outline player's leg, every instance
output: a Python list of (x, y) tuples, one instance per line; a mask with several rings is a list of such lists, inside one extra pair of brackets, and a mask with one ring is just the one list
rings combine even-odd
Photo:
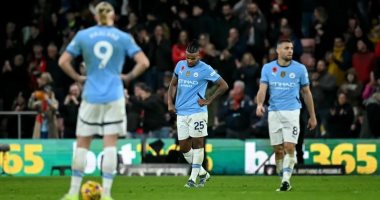
[(204, 158), (204, 138), (208, 135), (207, 132), (207, 124), (208, 114), (206, 113), (197, 113), (190, 116), (191, 120), (191, 122), (189, 125), (189, 134), (192, 138), (193, 156), (192, 166), (192, 170), (191, 175), (189, 180), (196, 182), (196, 179), (199, 174), (200, 177), (200, 186), (204, 186), (205, 182), (209, 177), (210, 175), (203, 169), (202, 165)]
[(102, 198), (110, 198), (111, 194), (111, 190), (114, 177), (114, 173), (117, 167), (117, 152), (116, 145), (118, 138), (118, 134), (114, 133), (116, 134), (111, 134), (103, 136), (104, 147), (104, 151), (102, 165), (102, 188), (103, 186), (102, 194)]
[(79, 191), (81, 186), (82, 178), (84, 174), (84, 170), (86, 165), (86, 160), (88, 150), (92, 139), (92, 135), (100, 131), (100, 127), (93, 124), (99, 123), (100, 119), (98, 113), (100, 109), (99, 105), (87, 103), (84, 99), (81, 103), (79, 110), (77, 124), (76, 132), (77, 138), (76, 143), (77, 141), (76, 147), (74, 153), (72, 164), (72, 175), (71, 180), (70, 189), (67, 195), (62, 200), (74, 200), (79, 198)]
[[(179, 140), (179, 144), (181, 148), (181, 151), (186, 161), (190, 164), (194, 163), (193, 162), (194, 149), (192, 147), (192, 139), (190, 138), (188, 138), (184, 140)], [(205, 175), (207, 172), (203, 167), (202, 165), (200, 171), (199, 175)]]
[(78, 197), (86, 165), (86, 158), (88, 150), (89, 147), (92, 139), (92, 136), (83, 137), (79, 136), (78, 138), (77, 136), (77, 143), (76, 147), (74, 151), (74, 154), (72, 162), (72, 173), (70, 187), (69, 191), (65, 197), (64, 196), (63, 200), (74, 200), (80, 198)]
[(296, 162), (295, 151), (295, 143), (288, 142), (284, 142), (284, 147), (286, 154), (284, 157), (283, 168), (283, 177), (282, 182), (286, 182), (290, 183), (290, 180), (294, 166)]
[(117, 168), (117, 148), (116, 148), (119, 135), (120, 136), (126, 136), (127, 131), (126, 130), (127, 123), (126, 118), (125, 106), (125, 102), (124, 97), (118, 100), (104, 105), (103, 122), (103, 138), (104, 152), (102, 166), (102, 183), (103, 191), (102, 189), (101, 199), (104, 200), (112, 199), (111, 196), (111, 191), (114, 178), (114, 173)]
[(205, 146), (204, 142), (205, 137), (199, 137), (197, 138), (192, 138), (193, 144), (193, 153), (194, 151), (193, 159), (192, 170), (190, 178), (190, 180), (196, 181), (197, 175), (200, 178), (198, 186), (203, 188), (206, 182), (210, 177), (210, 175), (202, 166), (202, 164), (204, 160), (204, 146)]
[(295, 110), (297, 111), (284, 111), (283, 115), (287, 117), (288, 123), (287, 122), (283, 129), (284, 139), (284, 146), (285, 154), (283, 164), (283, 174), (282, 185), (280, 189), (282, 191), (289, 191), (291, 188), (290, 184), (290, 180), (294, 166), (297, 161), (295, 155), (295, 146), (297, 143), (299, 135), (300, 128), (299, 125), (299, 116), (300, 110)]
[[(180, 147), (180, 151), (181, 151), (184, 157), (189, 164), (192, 164), (193, 158), (192, 140), (191, 139), (189, 135), (189, 122), (190, 120), (189, 116), (177, 116), (177, 134), (179, 142)], [(185, 184), (185, 187), (196, 187), (196, 186), (195, 182), (189, 181)]]
[(275, 154), (276, 170), (277, 173), (281, 178), (283, 174), (283, 166), (284, 152), (284, 148), (283, 144), (277, 144), (279, 145), (274, 145), (273, 148)]
[(274, 151), (275, 155), (276, 167), (276, 171), (278, 175), (282, 177), (283, 165), (284, 152), (283, 143), (284, 140), (282, 130), (282, 126), (281, 122), (279, 118), (279, 113), (276, 111), (270, 111), (268, 117), (269, 127), (269, 131), (270, 141)]

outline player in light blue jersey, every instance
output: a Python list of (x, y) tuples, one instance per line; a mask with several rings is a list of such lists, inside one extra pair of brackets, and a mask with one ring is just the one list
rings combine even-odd
[[(220, 75), (209, 65), (200, 60), (199, 51), (199, 45), (197, 41), (193, 41), (186, 49), (186, 60), (182, 60), (177, 63), (168, 91), (168, 111), (177, 114), (177, 131), (180, 148), (185, 158), (189, 164), (192, 164), (192, 169), (190, 177), (184, 187), (203, 187), (210, 176), (208, 172), (201, 166), (204, 159), (204, 137), (207, 136), (207, 123), (208, 117), (207, 106), (216, 98), (223, 94), (228, 89), (228, 85)], [(218, 87), (214, 94), (209, 99), (205, 99), (205, 94), (208, 82), (216, 83)], [(198, 175), (200, 178), (199, 183), (197, 186), (196, 181)]]
[[(68, 46), (66, 50), (59, 59), (59, 64), (63, 71), (68, 74), (71, 78), (79, 82), (85, 82), (82, 97), (83, 100), (80, 106), (79, 110), (76, 134), (77, 134), (77, 141), (72, 164), (72, 171), (71, 186), (69, 191), (63, 198), (63, 200), (75, 200), (79, 199), (79, 191), (86, 164), (86, 157), (93, 135), (96, 134), (103, 135), (104, 149), (104, 153), (102, 165), (103, 187), (101, 200), (111, 200), (111, 190), (114, 173), (117, 163), (117, 153), (116, 144), (119, 136), (125, 136), (126, 132), (126, 122), (125, 103), (123, 89), (123, 80), (127, 83), (145, 71), (149, 65), (149, 61), (130, 35), (119, 30), (113, 26), (115, 14), (112, 5), (106, 2), (100, 2), (96, 7), (96, 18), (98, 25), (89, 28), (78, 32)], [(87, 70), (87, 77), (81, 76), (73, 69), (71, 63), (73, 58), (82, 54)], [(132, 71), (126, 75), (121, 74), (122, 68), (124, 64), (125, 56), (131, 57), (135, 60), (136, 64)]]
[(307, 107), (310, 116), (307, 127), (311, 130), (315, 128), (317, 123), (312, 96), (309, 85), (308, 73), (304, 65), (292, 60), (293, 50), (293, 43), (289, 40), (283, 40), (278, 42), (276, 51), (278, 55), (278, 59), (263, 66), (261, 74), (260, 86), (257, 96), (257, 106), (256, 115), (263, 116), (265, 109), (263, 105), (267, 90), (269, 91), (269, 116), (268, 116), (270, 140), (275, 152), (275, 156), (277, 173), (282, 175), (281, 187), (276, 191), (291, 191), (290, 179), (296, 160), (294, 153), (298, 138), (300, 129), (299, 118), (301, 105), (300, 96), (300, 91)]

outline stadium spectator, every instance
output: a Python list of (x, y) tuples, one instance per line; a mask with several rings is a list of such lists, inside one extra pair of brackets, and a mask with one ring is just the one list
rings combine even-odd
[(251, 137), (250, 133), (250, 125), (251, 127), (250, 118), (251, 114), (253, 111), (253, 105), (252, 98), (246, 95), (244, 91), (245, 91), (245, 85), (243, 81), (238, 80), (234, 82), (234, 85), (230, 92), (229, 96), (226, 101), (224, 101), (223, 105), (219, 113), (219, 120), (226, 122), (226, 138), (236, 138), (243, 139)]
[(361, 106), (362, 99), (361, 98), (361, 93), (363, 89), (363, 85), (358, 79), (355, 69), (352, 68), (348, 70), (346, 76), (344, 83), (340, 86), (339, 91), (340, 91), (346, 94), (347, 96), (348, 101), (356, 108)]
[(63, 138), (76, 138), (76, 127), (77, 123), (76, 122), (78, 115), (79, 106), (81, 101), (81, 93), (79, 85), (75, 83), (70, 86), (69, 92), (65, 98), (63, 105), (62, 113), (61, 114), (64, 119), (64, 133)]
[(38, 111), (35, 121), (34, 131), (33, 134), (33, 138), (40, 138), (44, 139), (51, 138), (58, 138), (57, 119), (56, 115), (57, 113), (59, 104), (55, 97), (54, 91), (52, 89), (51, 85), (50, 85), (53, 81), (50, 74), (45, 72), (38, 76), (37, 80), (38, 84), (38, 89), (32, 93), (29, 99), (28, 104), (29, 109)]
[(345, 75), (347, 69), (351, 67), (351, 56), (347, 50), (346, 50), (343, 37), (339, 36), (336, 36), (334, 40), (334, 45), (332, 51), (326, 53), (326, 60), (328, 64), (328, 73), (332, 75), (336, 78), (337, 84), (339, 86), (343, 83)]
[(338, 94), (338, 99), (335, 105), (330, 110), (330, 112), (328, 118), (328, 122), (329, 122), (327, 131), (328, 137), (333, 138), (352, 138), (351, 129), (352, 124), (353, 126), (354, 120), (354, 112), (351, 104), (348, 102), (346, 94), (342, 92)]
[(375, 56), (373, 52), (369, 51), (365, 42), (361, 40), (357, 40), (357, 49), (358, 51), (353, 55), (352, 60), (352, 65), (354, 69), (355, 69), (357, 73), (358, 79), (362, 84), (367, 84), (370, 78), (370, 72), (374, 70), (375, 64)]
[(184, 30), (179, 33), (179, 34), (177, 43), (172, 46), (172, 57), (173, 65), (174, 65), (181, 60), (187, 59), (185, 54), (187, 45), (188, 45), (188, 40), (189, 40), (187, 31)]
[(252, 99), (256, 94), (258, 90), (258, 79), (260, 75), (260, 70), (258, 65), (256, 61), (251, 53), (245, 53), (242, 58), (241, 61), (237, 60), (235, 60), (236, 69), (234, 71), (232, 77), (233, 75), (233, 80), (234, 82), (238, 80), (240, 80), (244, 82), (245, 87), (244, 93), (249, 97)]
[(316, 72), (312, 73), (311, 78), (311, 90), (315, 104), (316, 112), (317, 117), (320, 123), (319, 124), (316, 131), (316, 137), (320, 137), (325, 135), (326, 127), (328, 123), (327, 119), (330, 107), (334, 103), (336, 95), (336, 91), (337, 87), (335, 77), (331, 75), (327, 72), (326, 63), (324, 60), (318, 60), (316, 68)]
[(129, 101), (141, 111), (141, 116), (143, 132), (147, 137), (160, 138), (168, 138), (169, 134), (169, 130), (165, 125), (165, 111), (164, 104), (161, 100), (157, 95), (152, 94), (152, 89), (147, 86), (146, 84), (142, 83), (137, 83), (134, 87), (134, 92), (135, 96), (129, 98)]
[(154, 36), (150, 39), (149, 44), (148, 57), (151, 63), (151, 68), (147, 71), (146, 76), (146, 82), (154, 91), (162, 85), (165, 70), (166, 71), (171, 71), (173, 66), (171, 58), (171, 45), (169, 39), (165, 38), (162, 25), (157, 25), (154, 30)]
[(369, 129), (370, 134), (367, 133), (366, 136), (368, 138), (379, 138), (380, 136), (380, 125), (379, 127), (380, 122), (380, 118), (378, 117), (380, 110), (380, 93), (378, 92), (376, 92), (367, 100), (365, 102), (367, 114), (367, 117)]
[(248, 51), (253, 53), (253, 54), (257, 60), (261, 60), (263, 57), (265, 50), (265, 35), (268, 26), (266, 18), (260, 9), (257, 3), (252, 2), (247, 4), (247, 14), (245, 17), (243, 24), (242, 39), (243, 37), (246, 41), (247, 49)]

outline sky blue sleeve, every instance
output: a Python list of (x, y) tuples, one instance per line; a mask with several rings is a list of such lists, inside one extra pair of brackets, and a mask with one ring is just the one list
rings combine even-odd
[(206, 72), (205, 79), (212, 82), (215, 82), (221, 78), (219, 74), (210, 66), (208, 66)]
[(180, 67), (179, 66), (181, 61), (179, 61), (176, 65), (174, 69), (173, 77), (174, 75), (177, 79), (178, 78), (179, 70)]
[(303, 64), (302, 66), (301, 76), (300, 80), (301, 79), (300, 81), (301, 87), (307, 86), (309, 85), (309, 81), (308, 72), (305, 66)]
[(74, 37), (66, 48), (66, 51), (72, 55), (73, 57), (77, 57), (77, 56), (81, 55), (82, 50), (81, 52), (80, 40), (81, 36), (80, 37), (80, 32), (78, 32)]
[(266, 70), (268, 68), (264, 66), (266, 65), (264, 65), (262, 69), (261, 74), (260, 83), (263, 83), (268, 84), (269, 82)]
[(131, 35), (127, 34), (126, 33), (125, 41), (126, 45), (125, 46), (125, 51), (127, 55), (131, 58), (137, 53), (140, 51), (141, 51), (141, 49), (136, 43), (134, 39)]

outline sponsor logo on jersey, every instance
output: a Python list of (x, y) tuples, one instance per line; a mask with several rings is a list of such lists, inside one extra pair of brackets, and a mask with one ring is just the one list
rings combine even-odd
[(288, 90), (292, 88), (296, 87), (296, 83), (290, 82), (270, 82), (270, 86), (274, 88), (272, 89), (283, 90)]
[(178, 82), (179, 86), (181, 87), (185, 87), (192, 88), (194, 86), (198, 85), (198, 81), (192, 80), (179, 79)]
[(293, 72), (289, 74), (289, 78), (294, 79), (296, 77), (295, 72), (294, 74)]
[(195, 77), (198, 77), (199, 76), (198, 72), (196, 72), (192, 75)]

